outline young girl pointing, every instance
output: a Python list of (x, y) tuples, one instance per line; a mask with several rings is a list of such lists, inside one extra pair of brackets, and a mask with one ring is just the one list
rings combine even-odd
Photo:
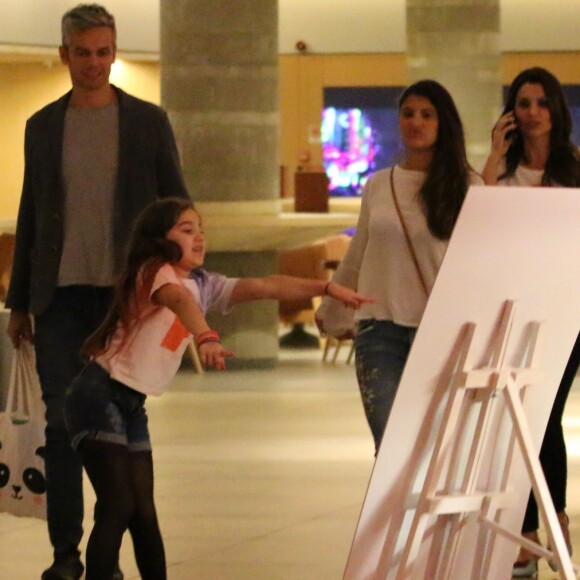
[(147, 395), (159, 395), (164, 391), (178, 370), (184, 351), (193, 334), (203, 365), (223, 370), (226, 358), (234, 355), (221, 345), (219, 335), (207, 325), (203, 314), (210, 309), (226, 313), (234, 304), (261, 299), (301, 299), (326, 294), (355, 309), (372, 300), (336, 283), (277, 275), (260, 278), (235, 279), (203, 270), (205, 239), (199, 215), (187, 200), (168, 198), (152, 204), (141, 214), (134, 231), (126, 266), (117, 284), (113, 304), (103, 324), (85, 343), (84, 352), (91, 360), (70, 387), (65, 400), (65, 417), (73, 445), (78, 450), (97, 497), (94, 526), (87, 547), (87, 580), (111, 578), (118, 557), (123, 534), (128, 528), (132, 536), (137, 564), (143, 579), (166, 579), (164, 549), (154, 505), (152, 453), (144, 405)]

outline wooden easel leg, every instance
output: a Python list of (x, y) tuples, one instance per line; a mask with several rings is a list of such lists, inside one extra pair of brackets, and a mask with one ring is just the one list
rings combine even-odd
[(332, 364), (336, 364), (336, 363), (340, 349), (341, 350), (343, 343), (343, 341), (338, 339), (335, 347), (335, 351), (332, 360)]
[(323, 351), (322, 361), (326, 363), (327, 359), (331, 345), (335, 340), (335, 339), (329, 336), (325, 338), (325, 343)]
[[(466, 391), (463, 387), (463, 376), (461, 372), (457, 372), (454, 376), (450, 389), (449, 396), (441, 422), (437, 438), (413, 520), (401, 558), (397, 573), (396, 580), (404, 580), (413, 578), (413, 567), (423, 540), (428, 520), (431, 515), (429, 508), (429, 498), (435, 493), (447, 455), (453, 447), (453, 440), (460, 417)], [(466, 335), (463, 340), (460, 357), (458, 364), (458, 371), (463, 370), (466, 365), (469, 351), (475, 330), (475, 325), (469, 324), (466, 329)]]
[(189, 349), (193, 364), (195, 369), (197, 373), (201, 374), (205, 373), (196, 347), (192, 338), (187, 348)]
[(533, 492), (543, 521), (547, 531), (554, 557), (559, 569), (560, 577), (566, 580), (575, 580), (576, 576), (557, 517), (550, 495), (539, 459), (535, 450), (519, 394), (519, 389), (514, 379), (510, 378), (507, 382), (505, 390), (507, 405), (513, 421), (516, 436), (521, 447), (525, 464), (531, 480)]
[(347, 364), (350, 364), (352, 359), (355, 352), (355, 348), (354, 339), (351, 345), (347, 359)]
[[(429, 578), (436, 580), (452, 577), (462, 530), (470, 515), (476, 515), (482, 528), (482, 540), (489, 546), (496, 534), (527, 548), (542, 557), (553, 558), (559, 568), (560, 577), (565, 580), (574, 580), (576, 576), (550, 496), (537, 452), (534, 447), (522, 402), (522, 389), (537, 382), (542, 373), (532, 365), (540, 327), (535, 329), (528, 346), (528, 359), (522, 368), (506, 366), (504, 360), (514, 318), (515, 304), (506, 300), (501, 318), (487, 353), (488, 367), (469, 370), (469, 360), (475, 325), (468, 324), (466, 336), (462, 341), (456, 369), (450, 382), (448, 399), (439, 425), (429, 465), (417, 504), (416, 511), (396, 571), (396, 580), (413, 580), (419, 577), (414, 569), (429, 522), (435, 517), (446, 516), (449, 527), (447, 553), (428, 570)], [(499, 519), (502, 510), (509, 510), (515, 502), (514, 492), (502, 485), (497, 489), (478, 491), (477, 486), (485, 451), (489, 445), (496, 396), (503, 392), (511, 421), (510, 428), (512, 433), (509, 454), (511, 459), (515, 442), (519, 444), (543, 521), (548, 531), (553, 553), (502, 526)], [(473, 440), (469, 447), (469, 455), (458, 490), (454, 485), (458, 470), (456, 454), (460, 448), (466, 409), (471, 402), (481, 403)], [(392, 557), (391, 552), (385, 548), (377, 569), (381, 575), (391, 564), (387, 559)], [(481, 579), (486, 570), (475, 562), (471, 577)], [(445, 482), (440, 484), (445, 467), (447, 471)], [(438, 554), (436, 549), (429, 561), (433, 563)]]

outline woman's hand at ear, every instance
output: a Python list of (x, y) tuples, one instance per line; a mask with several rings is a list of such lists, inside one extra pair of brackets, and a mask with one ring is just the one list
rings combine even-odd
[(491, 150), (481, 174), (486, 185), (497, 185), (498, 179), (498, 171), (503, 160), (513, 142), (515, 131), (517, 127), (513, 111), (510, 111), (502, 115), (495, 125), (492, 131)]
[(504, 157), (512, 144), (514, 132), (517, 127), (513, 111), (509, 111), (509, 112), (501, 116), (492, 131), (492, 152), (500, 157)]

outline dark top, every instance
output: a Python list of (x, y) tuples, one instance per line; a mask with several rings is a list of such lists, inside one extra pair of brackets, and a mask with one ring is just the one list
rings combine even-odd
[[(5, 307), (13, 310), (41, 314), (51, 302), (57, 284), (59, 268), (63, 247), (64, 186), (62, 172), (62, 152), (65, 114), (72, 91), (35, 113), (26, 123), (25, 140), (25, 171), (17, 223), (13, 268)], [(159, 198), (173, 196), (189, 198), (182, 176), (175, 139), (166, 113), (160, 107), (132, 96), (113, 86), (117, 93), (119, 110), (119, 154), (113, 220), (115, 268), (117, 272), (121, 269), (132, 225), (144, 207)]]

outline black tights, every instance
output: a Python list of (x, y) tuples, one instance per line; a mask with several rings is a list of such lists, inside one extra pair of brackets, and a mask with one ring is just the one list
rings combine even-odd
[(88, 542), (86, 560), (87, 565), (86, 580), (110, 580), (117, 562), (123, 534), (128, 528), (132, 537), (137, 565), (143, 580), (166, 580), (166, 568), (164, 548), (158, 524), (153, 495), (153, 472), (152, 455), (151, 451), (130, 452), (122, 445), (88, 439), (84, 439), (79, 450), (82, 456), (84, 466), (97, 497), (94, 526)]
[[(560, 384), (556, 396), (548, 422), (539, 457), (556, 512), (563, 512), (566, 507), (567, 461), (566, 448), (562, 425), (562, 419), (567, 398), (579, 367), (580, 359), (580, 333), (577, 338)], [(538, 507), (532, 491), (529, 498), (522, 528), (522, 532), (532, 532), (539, 529), (539, 520)]]

